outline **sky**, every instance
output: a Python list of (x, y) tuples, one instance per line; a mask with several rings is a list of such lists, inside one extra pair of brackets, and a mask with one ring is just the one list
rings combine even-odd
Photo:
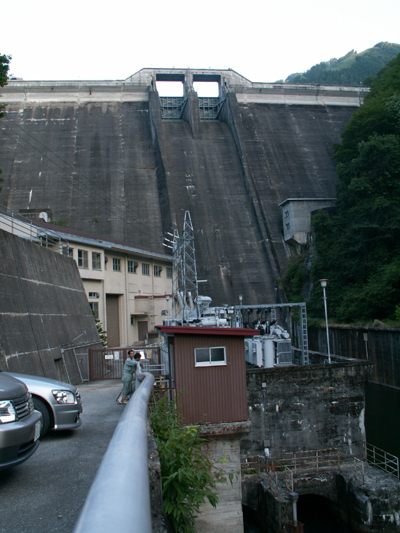
[(123, 0), (104, 1), (100, 0), (1, 0), (2, 24), (0, 35), (0, 54), (12, 55), (10, 74), (25, 80), (123, 80), (143, 68), (194, 68), (232, 69), (254, 82), (274, 82), (296, 72), (303, 72), (319, 62), (341, 57), (353, 49), (360, 52), (382, 41), (400, 44), (400, 0), (318, 0), (248, 0), (240, 2), (215, 0), (203, 0), (199, 2), (177, 0), (138, 2)]

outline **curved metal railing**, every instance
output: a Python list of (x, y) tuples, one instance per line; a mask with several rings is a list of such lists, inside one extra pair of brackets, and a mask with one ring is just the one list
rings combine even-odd
[(154, 381), (154, 375), (145, 373), (142, 383), (128, 403), (115, 431), (96, 476), (74, 529), (74, 533), (108, 533), (112, 531), (129, 531), (133, 533), (152, 533), (147, 443), (147, 412), (149, 400)]

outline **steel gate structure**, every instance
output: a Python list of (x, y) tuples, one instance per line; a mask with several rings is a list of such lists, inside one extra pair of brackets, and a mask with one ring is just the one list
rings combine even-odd
[(153, 365), (160, 365), (160, 346), (146, 346), (134, 348), (130, 347), (110, 349), (106, 348), (100, 349), (89, 349), (89, 380), (93, 381), (111, 379), (121, 379), (124, 365), (127, 358), (128, 351), (133, 350), (145, 355), (145, 361)]

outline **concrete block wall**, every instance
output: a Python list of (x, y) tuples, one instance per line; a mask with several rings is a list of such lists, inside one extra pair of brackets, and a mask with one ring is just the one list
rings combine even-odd
[(99, 337), (76, 264), (73, 260), (0, 230), (0, 370), (39, 375), (76, 383), (81, 381), (76, 360), (68, 355), (69, 369), (63, 360), (61, 348), (89, 344), (94, 348), (101, 346)]
[(200, 512), (195, 524), (195, 531), (199, 533), (243, 533), (243, 527), (240, 452), (240, 438), (250, 430), (248, 422), (234, 423), (208, 424), (201, 427), (201, 436), (207, 439), (206, 447), (208, 455), (215, 461), (223, 460), (218, 466), (222, 469), (227, 479), (226, 483), (218, 483), (217, 488), (219, 503), (215, 509), (207, 501), (200, 506)]
[(286, 453), (333, 448), (338, 448), (342, 458), (355, 456), (359, 458), (363, 457), (363, 444), (365, 437), (364, 415), (365, 411), (364, 387), (368, 364), (361, 363), (303, 366), (251, 370), (247, 370), (247, 381), (249, 416), (252, 428), (250, 434), (242, 438), (241, 453), (245, 455), (263, 455), (265, 448), (268, 455), (275, 456)]

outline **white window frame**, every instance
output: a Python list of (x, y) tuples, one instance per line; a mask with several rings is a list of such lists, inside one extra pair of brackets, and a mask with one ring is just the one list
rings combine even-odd
[(166, 275), (167, 279), (172, 279), (172, 276), (173, 272), (172, 267), (166, 267)]
[(128, 260), (127, 264), (128, 272), (129, 273), (135, 274), (137, 273), (138, 263), (137, 261), (132, 260)]
[(150, 264), (148, 263), (142, 263), (142, 275), (150, 276)]
[(153, 273), (154, 277), (161, 277), (162, 267), (163, 266), (158, 265), (154, 265), (153, 268)]
[(88, 251), (86, 250), (78, 249), (77, 259), (77, 263), (79, 268), (88, 269)]
[(119, 258), (113, 258), (113, 271), (116, 272), (121, 272), (121, 259)]
[(102, 267), (102, 254), (99, 252), (92, 252), (92, 270), (96, 270), (100, 271), (102, 270), (101, 265)]
[(99, 302), (89, 302), (89, 305), (96, 319), (99, 319)]
[[(195, 365), (197, 367), (220, 366), (225, 366), (227, 365), (226, 360), (226, 347), (224, 346), (206, 346), (202, 347), (199, 347), (194, 349), (194, 353)], [(211, 360), (212, 354), (212, 350), (221, 350), (222, 348), (224, 355), (224, 360), (222, 361), (213, 361)], [(208, 361), (197, 361), (196, 352), (198, 350), (208, 350)]]

